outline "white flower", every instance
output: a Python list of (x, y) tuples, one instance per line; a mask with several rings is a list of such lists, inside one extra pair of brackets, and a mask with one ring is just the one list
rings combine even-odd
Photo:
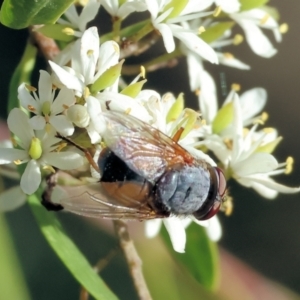
[[(51, 61), (49, 63), (57, 78), (56, 85), (62, 84), (68, 88), (75, 91), (76, 96), (80, 97), (85, 96), (83, 97), (89, 96), (88, 87), (96, 81), (104, 71), (117, 64), (119, 59), (119, 45), (113, 41), (109, 41), (102, 44), (100, 48), (99, 47), (100, 43), (97, 28), (95, 27), (91, 27), (85, 31), (80, 40), (76, 41), (72, 49), (71, 67), (62, 67)], [(118, 79), (111, 88), (117, 89)]]
[(166, 49), (168, 53), (175, 51), (175, 44), (174, 37), (178, 38), (185, 46), (199, 55), (212, 63), (218, 63), (218, 60), (216, 54), (213, 49), (198, 36), (198, 32), (190, 29), (187, 29), (182, 26), (175, 24), (180, 22), (189, 20), (196, 19), (202, 16), (205, 16), (212, 13), (204, 13), (199, 11), (202, 11), (202, 7), (195, 9), (192, 14), (188, 11), (182, 10), (179, 14), (173, 17), (172, 13), (175, 7), (170, 7), (165, 11), (170, 1), (166, 0), (162, 1), (154, 0), (145, 0), (147, 6), (150, 13), (153, 26), (161, 33), (164, 43)]
[(234, 114), (233, 127), (235, 131), (233, 139), (233, 145), (228, 157), (228, 167), (233, 177), (241, 184), (247, 187), (251, 187), (264, 197), (271, 199), (276, 197), (278, 193), (295, 193), (300, 192), (300, 187), (296, 188), (291, 188), (275, 182), (271, 177), (272, 176), (285, 173), (291, 169), (292, 160), (288, 158), (287, 163), (279, 164), (273, 155), (267, 152), (261, 152), (260, 147), (265, 144), (265, 137), (269, 132), (263, 133), (255, 137), (255, 131), (257, 124), (253, 126), (246, 136), (243, 135), (243, 123), (241, 106), (239, 101), (236, 98), (233, 103), (234, 105)]
[(79, 31), (74, 31), (74, 35), (78, 37), (81, 37), (83, 33), (86, 29), (87, 23), (93, 20), (96, 16), (100, 7), (100, 0), (88, 0), (86, 4), (79, 15), (74, 4), (71, 5), (64, 13), (64, 15), (66, 19), (61, 18), (56, 22), (59, 24), (67, 25), (75, 29), (79, 29)]
[(238, 23), (243, 29), (248, 43), (253, 52), (258, 55), (264, 57), (269, 58), (276, 54), (277, 50), (273, 46), (266, 35), (265, 35), (260, 28), (268, 29), (273, 31), (275, 38), (277, 42), (281, 42), (282, 37), (279, 28), (277, 21), (270, 15), (262, 9), (257, 8), (251, 10), (245, 11), (238, 13), (231, 14), (230, 17)]
[[(184, 218), (184, 219), (173, 216), (166, 219), (157, 219), (146, 221), (145, 226), (145, 231), (146, 237), (151, 238), (155, 237), (159, 233), (162, 223), (164, 224), (168, 233), (170, 237), (171, 242), (175, 251), (181, 253), (185, 253), (186, 235), (185, 230), (190, 224), (194, 219), (190, 218)], [(204, 226), (208, 235), (210, 239), (214, 241), (218, 241), (222, 234), (222, 230), (218, 219), (215, 215), (214, 217), (206, 221), (195, 221), (200, 225)]]
[(56, 138), (53, 133), (47, 133), (44, 131), (40, 131), (35, 134), (35, 133), (30, 125), (29, 120), (26, 114), (18, 108), (14, 108), (10, 113), (7, 121), (10, 131), (14, 133), (18, 139), (17, 142), (21, 149), (16, 149), (0, 148), (0, 164), (8, 164), (14, 162), (19, 164), (28, 162), (24, 172), (22, 175), (20, 184), (23, 192), (27, 194), (32, 194), (37, 190), (41, 182), (41, 172), (40, 167), (52, 168), (55, 167), (62, 169), (69, 170), (80, 167), (83, 163), (83, 159), (79, 154), (71, 152), (52, 152), (57, 148), (56, 144), (61, 140)]
[(101, 3), (106, 10), (111, 16), (121, 18), (119, 19), (124, 19), (130, 14), (134, 12), (141, 12), (146, 10), (146, 4), (143, 2), (145, 1), (137, 0), (136, 1), (132, 0), (121, 1), (115, 0), (102, 0)]
[[(99, 10), (100, 6), (100, 0), (89, 0), (83, 8), (79, 16), (76, 8), (73, 3), (69, 8), (64, 14), (65, 18), (60, 18), (56, 23), (64, 25), (71, 27), (69, 29), (71, 35), (72, 35), (76, 38), (80, 38), (85, 30), (86, 30), (87, 24), (95, 18)], [(72, 48), (74, 44), (74, 41), (63, 48), (54, 59), (55, 63), (61, 65), (65, 65), (70, 61), (71, 57)]]
[[(22, 106), (27, 110), (36, 115), (30, 119), (30, 123), (34, 130), (43, 130), (47, 124), (49, 124), (54, 127), (56, 131), (66, 136), (72, 135), (74, 131), (73, 125), (63, 113), (70, 106), (74, 104), (75, 100), (74, 93), (70, 90), (64, 87), (59, 92), (55, 99), (56, 92), (53, 88), (50, 75), (46, 71), (40, 70), (39, 89), (39, 97), (37, 95), (32, 87), (27, 87), (25, 83), (21, 84), (18, 90), (18, 97)], [(32, 97), (29, 90), (33, 91), (33, 95)]]

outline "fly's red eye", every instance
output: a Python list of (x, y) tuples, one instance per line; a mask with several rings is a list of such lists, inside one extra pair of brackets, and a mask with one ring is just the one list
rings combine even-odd
[(223, 172), (220, 168), (216, 167), (215, 166), (215, 170), (217, 174), (218, 178), (218, 192), (222, 199), (225, 194), (226, 190), (226, 180), (225, 176)]
[(207, 220), (211, 218), (218, 213), (219, 210), (221, 205), (221, 201), (215, 201), (209, 212), (200, 219), (201, 221), (203, 220)]
[(205, 220), (209, 219), (215, 215), (219, 210), (222, 202), (222, 198), (223, 198), (226, 192), (226, 180), (225, 176), (223, 172), (220, 168), (216, 167), (213, 167), (209, 169), (211, 178), (210, 188), (207, 199), (200, 209), (194, 213), (194, 216), (199, 220)]

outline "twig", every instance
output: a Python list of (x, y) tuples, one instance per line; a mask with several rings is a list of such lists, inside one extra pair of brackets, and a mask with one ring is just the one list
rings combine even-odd
[(41, 32), (35, 31), (41, 26), (39, 25), (35, 25), (30, 28), (31, 29), (30, 33), (37, 45), (40, 50), (44, 56), (47, 60), (53, 60), (54, 58), (60, 51), (55, 41), (51, 38), (49, 38), (40, 33)]
[(131, 276), (132, 278), (140, 300), (150, 300), (152, 299), (144, 278), (142, 272), (142, 262), (139, 256), (129, 235), (128, 228), (125, 222), (119, 220), (115, 220), (114, 225), (115, 231), (119, 239), (120, 245), (123, 252), (126, 258), (130, 271)]
[[(98, 273), (100, 273), (111, 261), (114, 258), (118, 251), (117, 249), (112, 249), (107, 255), (106, 257), (99, 259), (99, 260), (94, 267), (94, 270)], [(89, 298), (89, 294), (87, 290), (82, 286), (80, 290), (79, 300), (88, 300)]]

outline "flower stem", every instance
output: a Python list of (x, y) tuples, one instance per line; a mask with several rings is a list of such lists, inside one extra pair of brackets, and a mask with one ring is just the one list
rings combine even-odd
[(154, 30), (154, 28), (151, 22), (148, 23), (138, 31), (134, 34), (128, 37), (128, 40), (130, 40), (132, 44), (133, 43), (137, 42), (149, 33)]
[(166, 53), (154, 59), (147, 62), (136, 65), (123, 65), (122, 72), (123, 75), (135, 75), (139, 73), (140, 71), (140, 67), (142, 64), (145, 68), (147, 72), (152, 72), (162, 68), (169, 67), (169, 68), (174, 67), (177, 63), (176, 57), (177, 58), (181, 56), (182, 56), (181, 50), (177, 49), (171, 53)]
[(140, 300), (150, 300), (152, 299), (144, 278), (142, 271), (142, 262), (129, 235), (128, 228), (125, 222), (119, 220), (115, 220), (114, 225), (115, 231), (119, 239), (120, 246), (124, 254), (128, 264), (130, 272), (132, 278)]
[(117, 42), (118, 43), (120, 42), (120, 38), (122, 19), (117, 17), (116, 16), (113, 20), (113, 26), (112, 24), (113, 28), (112, 32), (113, 34), (113, 40)]

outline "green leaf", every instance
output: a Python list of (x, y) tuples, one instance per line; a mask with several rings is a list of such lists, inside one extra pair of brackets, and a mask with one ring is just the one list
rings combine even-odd
[(0, 20), (2, 24), (8, 27), (15, 29), (20, 29), (25, 28), (31, 25), (42, 24), (54, 24), (57, 20), (64, 12), (74, 1), (72, 0), (31, 0), (22, 1), (18, 0), (5, 0), (2, 5), (0, 13)]
[(224, 32), (227, 30), (231, 29), (235, 24), (234, 22), (229, 22), (221, 22), (214, 25), (206, 29), (200, 36), (205, 42), (210, 43), (216, 40), (222, 36), (223, 36)]
[(55, 216), (55, 213), (49, 212), (40, 204), (39, 197), (35, 195), (28, 196), (29, 205), (44, 236), (50, 245), (71, 273), (86, 290), (96, 299), (111, 300), (117, 299), (117, 297), (113, 294), (102, 280), (96, 273), (92, 267), (80, 251), (64, 231), (61, 225)]
[(205, 229), (193, 222), (186, 230), (187, 238), (185, 253), (181, 254), (174, 252), (168, 234), (164, 229), (163, 236), (168, 246), (173, 253), (177, 261), (180, 261), (189, 271), (192, 276), (204, 287), (209, 290), (213, 290), (216, 288), (219, 281), (219, 258), (217, 244), (211, 241), (207, 236)]
[(26, 285), (13, 243), (4, 215), (0, 213), (0, 238), (1, 242), (0, 253), (0, 271), (1, 293), (1, 299), (18, 299), (29, 300), (30, 298), (29, 292), (27, 289)]
[(15, 107), (19, 107), (18, 92), (18, 88), (20, 84), (24, 82), (29, 83), (34, 66), (35, 65), (37, 49), (28, 41), (22, 57), (21, 60), (15, 70), (10, 81), (9, 87), (8, 106), (7, 108), (9, 113), (11, 109)]
[(243, 11), (252, 9), (263, 6), (264, 5), (270, 1), (268, 0), (240, 0), (241, 6), (240, 11)]

